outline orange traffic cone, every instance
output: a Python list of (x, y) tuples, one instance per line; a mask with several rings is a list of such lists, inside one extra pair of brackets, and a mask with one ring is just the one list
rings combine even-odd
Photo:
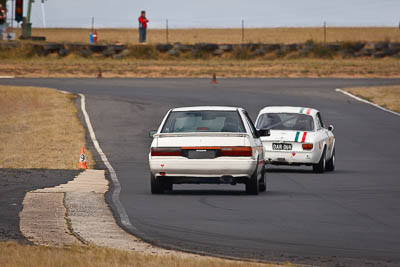
[(85, 153), (84, 146), (83, 148), (82, 146), (81, 151), (79, 162), (78, 165), (78, 169), (88, 169), (87, 164)]
[(209, 83), (213, 84), (217, 84), (216, 74), (214, 71), (211, 82)]

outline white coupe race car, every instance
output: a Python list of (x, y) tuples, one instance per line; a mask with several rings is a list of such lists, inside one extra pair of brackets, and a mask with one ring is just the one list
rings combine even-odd
[(319, 111), (311, 108), (276, 106), (264, 108), (260, 111), (256, 121), (256, 129), (270, 129), (270, 136), (266, 137), (261, 137), (268, 163), (276, 165), (309, 165), (313, 166), (313, 171), (319, 173), (326, 171), (333, 171), (335, 167), (335, 138), (333, 134), (333, 126), (325, 127)]
[(158, 195), (166, 190), (172, 190), (174, 184), (190, 183), (195, 184), (228, 184), (245, 183), (247, 194), (256, 194), (260, 191), (266, 191), (265, 162), (263, 148), (260, 137), (270, 134), (265, 130), (257, 131), (246, 111), (242, 108), (224, 107), (188, 107), (169, 110), (157, 131), (149, 132), (153, 139), (149, 155), (149, 163), (151, 175), (151, 192)]

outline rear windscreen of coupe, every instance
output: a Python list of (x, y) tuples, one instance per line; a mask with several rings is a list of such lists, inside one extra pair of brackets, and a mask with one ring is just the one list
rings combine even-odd
[(314, 124), (312, 116), (303, 114), (291, 113), (266, 113), (259, 116), (257, 123), (257, 128), (260, 129), (283, 130), (306, 131), (314, 131)]
[(245, 132), (245, 130), (241, 119), (237, 111), (176, 111), (170, 113), (165, 123), (161, 132), (164, 133), (195, 132)]

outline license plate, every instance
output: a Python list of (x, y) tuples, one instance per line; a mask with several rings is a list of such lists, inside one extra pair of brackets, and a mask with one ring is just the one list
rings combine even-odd
[(292, 150), (292, 144), (280, 143), (273, 143), (272, 145), (272, 149), (275, 150)]
[(216, 151), (214, 150), (189, 150), (188, 153), (188, 158), (191, 159), (212, 159), (216, 157)]

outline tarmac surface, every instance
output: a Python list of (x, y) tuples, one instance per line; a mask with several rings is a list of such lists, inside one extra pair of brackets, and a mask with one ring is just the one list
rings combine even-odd
[[(400, 84), (400, 79), (223, 79), (216, 85), (211, 85), (207, 79), (15, 79), (0, 81), (1, 84), (41, 86), (85, 94), (87, 109), (100, 145), (116, 171), (122, 187), (120, 198), (139, 237), (161, 246), (233, 257), (253, 258), (263, 260), (289, 260), (304, 263), (312, 263), (314, 259), (344, 258), (361, 259), (365, 265), (368, 260), (400, 265), (400, 209), (399, 150), (400, 117), (359, 102), (334, 91), (335, 88), (371, 85)], [(148, 136), (148, 131), (157, 128), (163, 116), (170, 108), (194, 105), (224, 105), (245, 107), (254, 120), (260, 108), (271, 105), (309, 106), (320, 110), (326, 123), (335, 126), (337, 169), (334, 173), (313, 174), (310, 167), (269, 167), (267, 175), (268, 191), (257, 196), (246, 196), (243, 185), (184, 185), (174, 186), (174, 192), (166, 195), (150, 195), (148, 153), (151, 140)]]

